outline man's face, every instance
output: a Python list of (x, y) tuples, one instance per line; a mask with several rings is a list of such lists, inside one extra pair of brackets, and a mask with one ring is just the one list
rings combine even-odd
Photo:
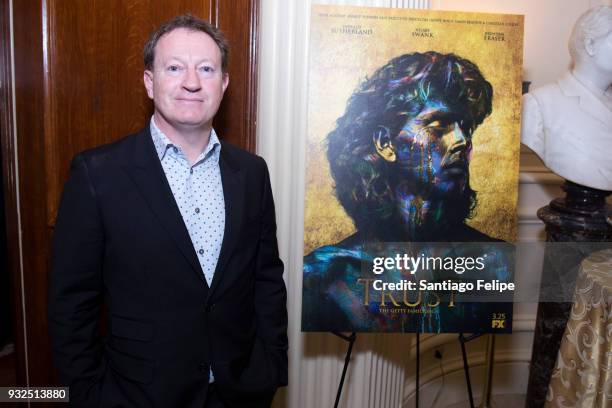
[(212, 125), (212, 121), (218, 109), (229, 80), (228, 75), (222, 72), (221, 51), (212, 38), (203, 32), (178, 28), (160, 38), (155, 48), (154, 71), (144, 71), (144, 81), (148, 96), (154, 101), (156, 124), (163, 130), (168, 128), (178, 131), (208, 130)]
[(438, 222), (444, 215), (445, 209), (443, 204), (462, 196), (468, 186), (471, 145), (471, 138), (460, 129), (458, 122), (462, 119), (442, 101), (428, 101), (419, 114), (407, 120), (393, 142), (396, 152), (397, 170), (395, 174), (395, 194), (399, 213), (406, 222), (422, 225), (429, 221)]

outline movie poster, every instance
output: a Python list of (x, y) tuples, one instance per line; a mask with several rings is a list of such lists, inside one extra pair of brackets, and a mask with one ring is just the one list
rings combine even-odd
[(305, 207), (302, 331), (410, 332), (511, 332), (514, 264), (512, 244), (516, 240), (523, 40), (523, 16), (514, 15), (337, 6), (313, 6), (311, 17)]

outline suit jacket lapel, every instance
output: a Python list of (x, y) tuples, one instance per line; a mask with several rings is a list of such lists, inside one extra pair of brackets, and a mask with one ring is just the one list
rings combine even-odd
[(601, 101), (577, 80), (570, 74), (568, 73), (557, 82), (566, 96), (577, 97), (579, 98), (581, 109), (586, 113), (607, 126), (612, 128), (612, 114), (602, 101)]
[(179, 210), (161, 164), (157, 155), (148, 126), (138, 134), (131, 161), (123, 167), (131, 178), (157, 218), (171, 237), (184, 257), (189, 263), (193, 271), (203, 283), (207, 285), (190, 237)]
[(222, 146), (219, 163), (225, 202), (225, 223), (224, 236), (220, 253), (210, 290), (210, 296), (219, 287), (220, 282), (228, 279), (225, 269), (236, 244), (240, 236), (240, 230), (242, 221), (244, 204), (244, 185), (243, 174), (238, 165), (232, 158), (227, 149)]

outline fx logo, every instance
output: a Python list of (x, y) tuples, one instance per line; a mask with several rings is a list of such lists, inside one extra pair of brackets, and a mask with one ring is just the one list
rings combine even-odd
[(493, 319), (492, 322), (492, 328), (500, 329), (504, 329), (505, 327), (505, 320), (499, 319)]

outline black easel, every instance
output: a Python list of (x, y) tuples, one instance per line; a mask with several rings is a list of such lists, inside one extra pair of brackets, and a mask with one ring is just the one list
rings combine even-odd
[(467, 358), (467, 354), (465, 344), (466, 343), (479, 337), (483, 334), (472, 334), (466, 337), (463, 333), (460, 333), (458, 337), (461, 347), (464, 369), (466, 380), (466, 384), (468, 392), (470, 405), (471, 408), (475, 408), (472, 389), (469, 373), (469, 366)]
[(419, 408), (419, 399), (420, 377), (420, 333), (418, 330), (416, 333), (416, 373), (415, 396), (415, 408)]
[[(338, 332), (330, 332), (333, 334), (349, 343), (349, 345), (345, 357), (345, 361), (334, 405), (334, 408), (338, 408), (339, 403), (347, 370), (349, 364), (353, 346), (356, 340), (356, 333), (354, 332), (348, 336)], [(419, 376), (420, 366), (420, 332), (416, 332), (416, 400), (415, 407), (419, 408), (419, 390), (420, 380)], [(470, 389), (470, 398), (471, 396), (471, 386)], [(464, 365), (466, 360), (464, 359)]]
[(338, 389), (335, 401), (334, 408), (337, 408), (339, 403), (346, 374), (350, 360), (352, 349), (356, 339), (356, 333), (352, 331), (351, 335), (347, 336), (341, 333), (337, 332), (331, 332), (335, 335), (348, 342), (349, 344), (346, 355), (343, 369)]
[[(483, 335), (482, 333), (477, 333), (466, 336), (461, 332), (458, 336), (461, 348), (465, 375), (470, 405), (471, 408), (475, 408), (471, 383), (469, 372), (469, 366), (465, 344)], [(356, 340), (356, 333), (354, 332), (347, 336), (347, 335), (337, 332), (331, 332), (333, 334), (349, 343), (345, 358), (343, 369), (334, 405), (334, 408), (338, 408), (339, 403), (348, 367), (351, 357), (353, 346)], [(420, 367), (420, 332), (416, 331), (416, 373), (415, 396), (415, 407), (419, 408)]]

